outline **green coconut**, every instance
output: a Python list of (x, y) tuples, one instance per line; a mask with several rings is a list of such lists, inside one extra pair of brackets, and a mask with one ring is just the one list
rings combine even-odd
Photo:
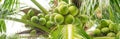
[(108, 27), (111, 22), (112, 24), (112, 21), (110, 20), (102, 19), (100, 24), (104, 27)]
[(56, 14), (57, 15), (59, 13), (53, 13), (51, 16), (51, 21), (55, 22), (54, 18)]
[(109, 26), (110, 31), (117, 32), (118, 32), (118, 24), (114, 23), (111, 23)]
[(65, 18), (65, 23), (68, 24), (73, 24), (75, 22), (75, 18), (71, 15), (67, 15)]
[(109, 37), (115, 37), (116, 34), (112, 32), (111, 32), (106, 35)]
[(110, 31), (108, 27), (105, 27), (101, 29), (101, 31), (102, 33), (106, 34)]
[(96, 37), (97, 36), (101, 34), (101, 33), (100, 29), (95, 29), (93, 33)]
[(64, 21), (64, 17), (62, 15), (58, 14), (56, 16), (55, 14), (54, 21), (55, 19), (55, 23), (60, 24), (62, 24)]
[(41, 18), (40, 17), (39, 22), (41, 25), (45, 25), (46, 23), (46, 19), (45, 18)]
[(31, 9), (30, 9), (27, 14), (30, 18), (33, 16), (35, 16), (35, 14), (33, 10)]
[(39, 18), (37, 16), (33, 16), (31, 19), (32, 22), (37, 23), (39, 22)]
[(51, 21), (47, 21), (46, 26), (46, 27), (50, 28), (50, 27), (54, 26), (54, 22)]
[(46, 21), (50, 20), (50, 15), (48, 14), (46, 15), (45, 16)]
[(59, 14), (65, 15), (68, 14), (69, 10), (68, 11), (68, 6), (66, 5), (62, 5), (58, 7)]
[(69, 9), (69, 13), (74, 16), (76, 16), (78, 13), (78, 8), (75, 6), (70, 6)]

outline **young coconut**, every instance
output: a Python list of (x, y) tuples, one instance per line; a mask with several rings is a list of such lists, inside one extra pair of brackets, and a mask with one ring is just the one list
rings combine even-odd
[(99, 36), (101, 33), (100, 29), (95, 29), (93, 33), (95, 36)]
[(106, 35), (109, 37), (115, 37), (115, 33), (111, 32)]
[(37, 31), (36, 30), (32, 30), (31, 32), (30, 30), (30, 34), (31, 36), (35, 36), (37, 33)]
[(73, 24), (75, 22), (75, 18), (71, 15), (67, 15), (65, 18), (65, 23), (68, 24)]
[(103, 34), (107, 34), (109, 32), (109, 28), (107, 27), (105, 27), (101, 29), (101, 31)]
[(45, 25), (46, 23), (46, 19), (45, 18), (41, 18), (40, 17), (39, 22), (41, 25)]
[(35, 16), (35, 14), (33, 10), (31, 9), (30, 9), (27, 14), (27, 17), (28, 15), (31, 19), (32, 16)]
[(37, 23), (39, 22), (39, 18), (37, 16), (33, 16), (31, 19), (32, 22)]
[(111, 22), (112, 24), (112, 21), (104, 19), (101, 20), (101, 25), (104, 27), (108, 27)]
[(50, 15), (48, 14), (46, 15), (45, 16), (46, 21), (50, 20)]
[(50, 28), (50, 27), (54, 26), (54, 22), (51, 21), (47, 21), (46, 26), (46, 27)]
[(109, 26), (110, 31), (114, 31), (114, 29), (115, 23), (111, 23)]
[(76, 16), (78, 13), (78, 8), (75, 6), (70, 6), (69, 9), (69, 13), (74, 16)]
[(64, 21), (64, 17), (62, 15), (58, 14), (56, 16), (55, 14), (54, 21), (55, 19), (55, 23), (60, 24), (62, 24)]
[(68, 14), (69, 10), (68, 11), (68, 6), (66, 5), (62, 5), (58, 7), (59, 14), (65, 15)]
[(55, 15), (59, 14), (57, 13), (53, 13), (51, 16), (51, 21), (55, 22), (54, 19)]

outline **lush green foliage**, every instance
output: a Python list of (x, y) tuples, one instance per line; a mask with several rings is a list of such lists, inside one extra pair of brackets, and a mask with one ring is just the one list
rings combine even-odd
[[(50, 11), (50, 13), (36, 1), (35, 0), (31, 0), (43, 13), (43, 15), (39, 15), (37, 16), (39, 17), (36, 17), (32, 18), (34, 13), (33, 14), (31, 10), (31, 13), (28, 13), (28, 15), (24, 15), (22, 21), (21, 19), (6, 17), (9, 15), (15, 14), (14, 13), (13, 11), (15, 10), (12, 10), (14, 5), (15, 6), (17, 7), (18, 0), (14, 0), (8, 1), (10, 0), (5, 0), (4, 3), (0, 9), (0, 11), (3, 13), (0, 13), (0, 18), (3, 19), (12, 20), (25, 23), (25, 24), (32, 25), (31, 27), (36, 27), (43, 30), (44, 31), (48, 32), (49, 34), (51, 39), (73, 39), (77, 38), (79, 39), (83, 38), (88, 39), (92, 39), (85, 31), (83, 27), (87, 25), (85, 24), (90, 24), (91, 21), (95, 21), (95, 23), (93, 23), (99, 25), (98, 27), (100, 28), (96, 30), (95, 34), (98, 34), (102, 32), (103, 34), (105, 31), (106, 35), (109, 31), (109, 29), (104, 27), (109, 27), (111, 32), (111, 30), (116, 33), (118, 33), (118, 30), (120, 30), (119, 27), (120, 29), (119, 25), (120, 27), (120, 10), (119, 12), (120, 8), (120, 1), (118, 0), (101, 0), (103, 1), (99, 0), (81, 0), (83, 1), (77, 0), (58, 0), (58, 1), (58, 6), (53, 8), (54, 11)], [(1, 27), (0, 31), (6, 31), (4, 20), (2, 20), (2, 24), (0, 21), (0, 26), (1, 24), (0, 29)], [(60, 16), (56, 17), (54, 15), (53, 16), (54, 12), (58, 14), (60, 14), (63, 16), (59, 17)], [(43, 24), (38, 25), (40, 24), (39, 23), (37, 24), (38, 23), (34, 23), (35, 21), (38, 22), (38, 21), (43, 22)], [(115, 39), (119, 39), (119, 35), (115, 37), (117, 38)], [(45, 19), (41, 19), (39, 19), (43, 16), (43, 18), (45, 17)], [(110, 33), (109, 35), (108, 33), (108, 36), (112, 36), (110, 35), (114, 33)], [(70, 17), (66, 16), (68, 15), (71, 14), (71, 16)], [(61, 3), (63, 4), (59, 4), (59, 3), (63, 2), (65, 3)], [(58, 23), (54, 25), (54, 22)], [(114, 26), (115, 26), (115, 28), (111, 28)], [(107, 19), (108, 20), (103, 20), (103, 19)], [(44, 21), (39, 21), (41, 20), (42, 20)], [(113, 24), (111, 22), (112, 20)], [(53, 27), (52, 28), (52, 29), (49, 28)], [(67, 2), (66, 4), (65, 2)], [(52, 16), (51, 14), (52, 12)], [(31, 21), (30, 20), (31, 17)], [(37, 21), (35, 20), (39, 20)], [(33, 22), (31, 22), (32, 20)], [(117, 32), (116, 31), (117, 28)], [(77, 3), (78, 2), (80, 3)], [(74, 6), (76, 7), (73, 7)], [(2, 10), (4, 11), (1, 11)], [(28, 16), (29, 15), (31, 16)], [(28, 17), (30, 18), (27, 18)], [(45, 20), (46, 18), (46, 21)], [(57, 21), (54, 21), (55, 20)], [(64, 22), (65, 21), (67, 22)], [(46, 22), (46, 25), (45, 23)], [(65, 23), (67, 24), (64, 24)]]

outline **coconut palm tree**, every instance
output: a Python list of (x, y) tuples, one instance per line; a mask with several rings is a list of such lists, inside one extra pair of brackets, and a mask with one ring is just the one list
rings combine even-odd
[[(2, 23), (0, 20), (0, 26), (1, 24), (0, 28), (1, 26), (0, 30), (6, 31), (4, 20), (11, 20), (21, 22), (25, 24), (32, 25), (31, 27), (37, 27), (37, 28), (42, 30), (48, 33), (49, 33), (48, 36), (48, 38), (55, 39), (80, 39), (84, 38), (85, 39), (94, 39), (89, 35), (88, 35), (84, 29), (86, 28), (84, 27), (91, 28), (85, 25), (88, 24), (89, 24), (90, 21), (95, 21), (94, 24), (99, 24), (99, 21), (102, 19), (107, 19), (111, 20), (116, 23), (120, 24), (120, 10), (119, 12), (120, 8), (120, 1), (118, 0), (59, 0), (57, 1), (55, 0), (55, 2), (53, 6), (55, 6), (52, 10), (54, 10), (55, 7), (57, 7), (57, 5), (58, 5), (60, 1), (64, 1), (68, 3), (69, 4), (74, 4), (79, 10), (79, 15), (76, 17), (82, 17), (82, 15), (84, 15), (88, 16), (87, 22), (80, 22), (79, 25), (68, 24), (66, 25), (58, 25), (54, 28), (51, 30), (47, 28), (44, 26), (36, 24), (37, 23), (30, 22), (30, 20), (23, 20), (11, 17), (8, 16), (11, 15), (15, 14), (19, 12), (19, 0), (4, 0), (4, 2), (0, 7), (0, 19), (2, 19)], [(43, 7), (35, 0), (30, 0), (45, 14), (49, 14), (50, 11), (48, 11)], [(57, 4), (55, 4), (56, 2)]]

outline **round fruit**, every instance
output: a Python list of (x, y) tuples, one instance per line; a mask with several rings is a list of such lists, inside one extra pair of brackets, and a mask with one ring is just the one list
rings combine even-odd
[(64, 15), (68, 14), (68, 10), (69, 12), (68, 7), (67, 5), (61, 5), (61, 7), (60, 5), (58, 9), (59, 13), (60, 14)]
[(93, 33), (95, 34), (93, 35), (97, 35), (97, 36), (101, 34), (101, 33), (100, 29), (95, 29)]
[(89, 19), (87, 15), (80, 15), (80, 19), (82, 23), (86, 23), (88, 20)]
[(115, 37), (115, 33), (111, 32), (106, 35), (109, 37)]
[(109, 28), (105, 27), (101, 29), (101, 32), (105, 34), (107, 34), (109, 32)]
[(37, 31), (36, 30), (32, 30), (30, 33), (30, 35), (34, 36), (35, 34), (36, 36)]
[(112, 31), (114, 31), (116, 24), (115, 23), (111, 23), (109, 26), (109, 29)]
[(64, 17), (62, 15), (58, 14), (56, 16), (55, 14), (54, 21), (55, 19), (55, 23), (60, 24), (62, 24), (64, 21)]
[(37, 16), (33, 16), (31, 19), (32, 22), (37, 23), (39, 22), (39, 18)]
[(54, 22), (51, 21), (47, 21), (46, 26), (46, 27), (50, 28), (50, 27), (54, 26)]
[(118, 28), (119, 25), (115, 23), (111, 23), (109, 26), (109, 29), (114, 32), (118, 32), (119, 26)]
[(75, 18), (71, 15), (67, 15), (65, 19), (65, 23), (68, 24), (73, 24), (75, 22)]
[(55, 22), (54, 19), (55, 15), (59, 14), (57, 13), (53, 13), (51, 16), (51, 21)]
[(30, 15), (30, 18), (35, 15), (33, 10), (31, 9), (30, 9), (27, 14), (29, 17)]
[(69, 13), (74, 16), (76, 16), (78, 13), (78, 8), (75, 6), (70, 6), (69, 9)]
[(104, 27), (108, 27), (110, 22), (112, 22), (110, 20), (102, 19), (101, 21), (101, 25)]
[(50, 20), (50, 15), (48, 14), (46, 15), (45, 16), (46, 21)]
[(41, 25), (45, 25), (46, 21), (46, 19), (45, 18), (41, 18), (40, 17), (39, 22)]
[(39, 18), (44, 17), (44, 14), (40, 13), (37, 15)]
[(107, 20), (108, 24), (114, 23), (111, 21), (111, 20)]

